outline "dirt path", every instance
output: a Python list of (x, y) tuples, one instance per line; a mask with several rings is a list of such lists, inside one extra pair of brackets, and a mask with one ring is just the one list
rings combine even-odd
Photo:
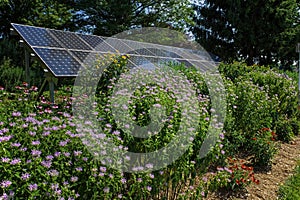
[(243, 199), (252, 200), (274, 200), (278, 199), (277, 194), (280, 185), (284, 183), (287, 178), (293, 174), (293, 171), (296, 165), (296, 161), (300, 159), (300, 136), (298, 136), (290, 143), (285, 143), (280, 145), (279, 152), (274, 156), (272, 167), (270, 171), (266, 172), (257, 172), (255, 175), (256, 178), (260, 180), (260, 184), (256, 185), (257, 184), (252, 184), (246, 188), (245, 192), (242, 192), (238, 194), (224, 194), (220, 195), (215, 193), (210, 195), (206, 200), (219, 200), (230, 199), (239, 200)]

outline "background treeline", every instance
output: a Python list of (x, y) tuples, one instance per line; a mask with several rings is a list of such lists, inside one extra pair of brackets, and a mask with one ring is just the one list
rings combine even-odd
[[(286, 70), (293, 70), (298, 58), (295, 48), (296, 44), (300, 42), (300, 15), (299, 0), (255, 0), (251, 1), (235, 0), (207, 0), (203, 1), (177, 0), (92, 0), (0, 0), (0, 71), (3, 70), (3, 65), (7, 67), (9, 59), (9, 67), (23, 67), (23, 53), (17, 42), (17, 38), (13, 38), (10, 34), (10, 23), (18, 23), (64, 30), (82, 32), (105, 36), (110, 36), (130, 29), (153, 26), (174, 29), (184, 32), (202, 45), (207, 51), (218, 56), (223, 62), (244, 61), (249, 65), (257, 64), (262, 65), (269, 65)], [(1, 80), (0, 84), (4, 84)]]

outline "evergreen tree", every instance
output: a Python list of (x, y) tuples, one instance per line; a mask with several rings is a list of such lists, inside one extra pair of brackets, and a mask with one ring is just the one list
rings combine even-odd
[(72, 26), (72, 18), (74, 13), (71, 7), (75, 4), (70, 0), (62, 0), (64, 1), (56, 0), (7, 0), (0, 3), (0, 37), (9, 37), (9, 30), (11, 26), (10, 23), (20, 23), (30, 25), (40, 26), (52, 28), (63, 29), (70, 29)]
[(79, 3), (82, 11), (77, 16), (77, 23), (86, 28), (86, 31), (92, 32), (97, 35), (110, 36), (132, 28), (153, 26), (160, 27), (171, 27), (180, 30), (184, 30), (192, 21), (193, 10), (188, 0), (146, 0), (104, 0), (97, 0), (93, 1), (89, 0), (80, 0)]
[(242, 0), (205, 0), (204, 4), (194, 5), (198, 15), (195, 17), (196, 25), (192, 30), (198, 42), (207, 50), (219, 56), (225, 61), (230, 61), (238, 59), (245, 60), (250, 65), (256, 63), (265, 65), (268, 64), (276, 64), (280, 62), (281, 66), (289, 67), (296, 59), (295, 47), (300, 38), (300, 34), (299, 17), (300, 13), (299, 8), (299, 0), (254, 0), (250, 1)]

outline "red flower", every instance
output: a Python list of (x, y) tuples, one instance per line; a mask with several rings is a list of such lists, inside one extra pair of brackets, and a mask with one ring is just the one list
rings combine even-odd
[(252, 140), (256, 140), (256, 137), (255, 137), (253, 138), (252, 139)]
[(236, 184), (239, 185), (240, 183), (240, 182), (237, 178), (236, 180)]
[(269, 131), (271, 129), (269, 128), (263, 128), (260, 130), (265, 131)]
[(247, 166), (243, 164), (241, 166), (242, 169), (247, 169)]

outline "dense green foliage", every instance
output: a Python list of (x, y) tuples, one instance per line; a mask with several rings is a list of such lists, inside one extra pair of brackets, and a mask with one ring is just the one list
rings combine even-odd
[[(128, 30), (143, 27), (161, 27), (184, 31), (191, 30), (196, 40), (208, 51), (222, 58), (223, 61), (245, 60), (249, 66), (256, 62), (262, 65), (275, 65), (285, 69), (290, 69), (297, 59), (295, 47), (300, 35), (299, 16), (299, 4), (297, 0), (273, 1), (254, 1), (248, 2), (227, 0), (225, 1), (207, 0), (203, 2), (196, 2), (172, 0), (157, 1), (153, 0), (143, 0), (122, 2), (115, 0), (99, 0), (95, 1), (87, 0), (66, 0), (62, 1), (52, 0), (37, 0), (29, 1), (12, 0), (8, 1), (1, 1), (0, 8), (0, 42), (5, 48), (1, 49), (0, 60), (3, 62), (5, 56), (10, 58), (15, 66), (21, 66), (22, 51), (17, 48), (18, 56), (11, 52), (11, 46), (17, 44), (9, 34), (12, 22), (58, 29), (91, 33), (98, 35), (109, 36)], [(182, 43), (174, 38), (173, 44)], [(169, 36), (162, 33), (161, 39)], [(6, 38), (11, 38), (8, 42), (2, 40)]]
[[(17, 92), (11, 93), (0, 87), (0, 151), (1, 155), (0, 166), (0, 191), (3, 196), (13, 196), (18, 199), (28, 199), (41, 198), (52, 199), (61, 197), (79, 199), (116, 199), (121, 197), (125, 199), (200, 199), (210, 191), (221, 189), (238, 190), (253, 182), (259, 184), (253, 170), (257, 167), (268, 166), (276, 152), (276, 144), (278, 139), (288, 141), (294, 133), (284, 130), (290, 129), (297, 134), (299, 130), (299, 114), (296, 108), (297, 99), (294, 90), (295, 83), (289, 78), (263, 67), (253, 66), (249, 67), (239, 62), (232, 65), (221, 64), (220, 71), (223, 76), (227, 93), (227, 113), (224, 132), (206, 157), (201, 159), (197, 156), (208, 127), (211, 115), (209, 94), (202, 75), (193, 69), (187, 69), (183, 66), (169, 64), (172, 68), (185, 75), (198, 90), (197, 94), (199, 98), (199, 127), (189, 131), (194, 131), (196, 135), (190, 148), (177, 161), (158, 171), (133, 174), (120, 172), (110, 168), (102, 161), (96, 159), (83, 140), (84, 132), (80, 131), (72, 114), (71, 108), (72, 104), (71, 87), (64, 87), (57, 91), (56, 105), (52, 105), (46, 100), (48, 93), (37, 102), (33, 100), (36, 95), (36, 87), (26, 88), (26, 84), (16, 87)], [(123, 130), (116, 126), (112, 112), (113, 105), (110, 105), (112, 89), (117, 80), (126, 69), (126, 56), (114, 60), (112, 65), (103, 74), (98, 86), (99, 90), (97, 97), (96, 111), (90, 114), (96, 116), (105, 136), (110, 138), (120, 148), (136, 152), (146, 152), (158, 149), (170, 141), (177, 133), (176, 128), (180, 123), (181, 109), (171, 94), (158, 85), (147, 85), (136, 89), (134, 99), (129, 103), (128, 110), (136, 122), (141, 125), (147, 125), (151, 119), (148, 115), (149, 108), (159, 104), (164, 106), (171, 120), (167, 122), (160, 133), (143, 140), (133, 137)], [(277, 127), (279, 122), (284, 124), (284, 129)], [(236, 155), (244, 155), (248, 156), (242, 160)]]
[(221, 0), (206, 0), (203, 5), (194, 6), (198, 14), (196, 17), (197, 25), (192, 28), (197, 40), (206, 50), (218, 55), (225, 61), (232, 61), (238, 59), (246, 60), (248, 64), (259, 63), (260, 65), (279, 64), (288, 69), (297, 59), (297, 55), (294, 48), (299, 40), (300, 33), (299, 14), (299, 2), (296, 0), (269, 0), (265, 1), (257, 0), (253, 1), (231, 0), (219, 1)]
[(115, 0), (99, 0), (95, 1), (85, 0), (78, 1), (79, 7), (83, 12), (77, 16), (81, 27), (91, 28), (92, 32), (97, 35), (110, 36), (132, 28), (143, 27), (172, 27), (181, 30), (192, 23), (192, 17), (193, 11), (188, 1), (186, 0), (181, 1), (173, 0), (165, 0), (161, 1), (149, 0), (143, 0), (122, 2)]
[(10, 31), (10, 23), (21, 23), (30, 25), (41, 26), (50, 28), (63, 29), (67, 29), (71, 31), (73, 24), (71, 24), (72, 17), (72, 13), (74, 4), (72, 0), (59, 1), (55, 0), (48, 0), (44, 1), (40, 0), (25, 1), (15, 0), (11, 0), (4, 3), (0, 5), (0, 37), (9, 37)]
[(300, 193), (299, 189), (300, 181), (300, 160), (299, 160), (295, 170), (295, 174), (287, 180), (287, 182), (282, 185), (279, 190), (279, 199), (284, 200), (289, 200), (300, 199)]

